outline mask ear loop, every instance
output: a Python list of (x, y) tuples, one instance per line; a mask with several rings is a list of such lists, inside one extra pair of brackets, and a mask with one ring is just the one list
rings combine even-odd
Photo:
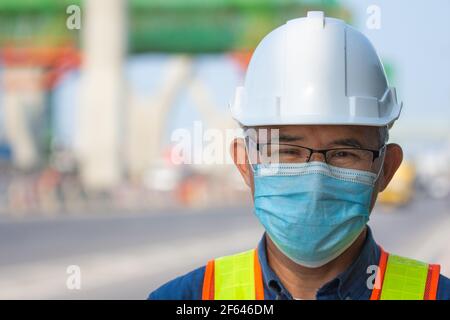
[(253, 172), (254, 174), (256, 170), (255, 164), (252, 163), (252, 161), (251, 157), (249, 144), (251, 139), (247, 134), (244, 138), (246, 154), (246, 156)]
[(380, 167), (376, 175), (375, 182), (377, 182), (379, 177), (380, 177), (381, 171), (382, 171), (385, 158), (385, 155), (386, 145), (382, 145), (384, 146), (380, 149), (381, 153), (381, 158), (380, 156), (381, 160)]

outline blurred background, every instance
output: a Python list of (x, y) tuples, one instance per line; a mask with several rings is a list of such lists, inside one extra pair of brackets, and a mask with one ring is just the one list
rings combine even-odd
[[(236, 86), (241, 85), (252, 51), (266, 33), (290, 19), (305, 16), (308, 10), (322, 10), (329, 16), (344, 19), (369, 37), (379, 52), (389, 79), (404, 104), (402, 115), (390, 133), (390, 141), (402, 144), (406, 158), (388, 189), (381, 195), (370, 221), (377, 241), (388, 251), (440, 264), (444, 273), (450, 275), (450, 112), (450, 6), (447, 0), (418, 1), (306, 0), (1, 0), (0, 5), (0, 298), (73, 299), (142, 299), (164, 282), (204, 264), (208, 259), (256, 246), (263, 232), (252, 213), (250, 194), (231, 163), (177, 165), (172, 152), (176, 146), (172, 133), (181, 129), (192, 134), (195, 148), (209, 143), (201, 133), (210, 129), (237, 129), (227, 110)], [(79, 266), (81, 288), (70, 288), (71, 265)], [(227, 158), (228, 142), (224, 140), (222, 158)]]

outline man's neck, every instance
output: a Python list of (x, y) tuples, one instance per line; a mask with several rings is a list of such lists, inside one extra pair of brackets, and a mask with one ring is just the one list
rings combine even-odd
[(338, 257), (323, 266), (316, 268), (310, 268), (297, 264), (282, 253), (276, 246), (269, 237), (266, 236), (266, 240), (267, 256), (269, 265), (279, 277), (281, 282), (293, 297), (301, 299), (316, 299), (316, 292), (326, 283), (334, 279), (338, 275), (346, 270), (351, 264), (357, 258), (361, 251), (366, 238), (367, 228), (365, 228), (351, 246)]

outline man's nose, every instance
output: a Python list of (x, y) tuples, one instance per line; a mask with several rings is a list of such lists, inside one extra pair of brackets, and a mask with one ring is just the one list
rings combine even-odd
[(319, 152), (313, 152), (311, 155), (311, 156), (309, 160), (310, 162), (313, 161), (318, 161), (326, 163), (324, 162), (326, 162), (325, 155)]

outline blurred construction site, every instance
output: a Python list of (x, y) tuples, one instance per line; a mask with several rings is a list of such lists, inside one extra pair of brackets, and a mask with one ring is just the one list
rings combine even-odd
[[(0, 5), (2, 24), (0, 31), (0, 105), (1, 213), (20, 215), (43, 213), (88, 212), (103, 209), (129, 210), (173, 206), (204, 207), (244, 202), (249, 199), (242, 195), (243, 185), (232, 165), (174, 165), (171, 160), (171, 130), (181, 127), (192, 131), (193, 120), (201, 120), (204, 127), (222, 130), (236, 127), (227, 111), (236, 84), (240, 83), (252, 51), (264, 34), (291, 18), (303, 16), (308, 9), (324, 9), (328, 15), (352, 21), (350, 9), (336, 1), (120, 1), (4, 1)], [(442, 146), (436, 151), (418, 150), (408, 158), (392, 185), (381, 197), (382, 201), (391, 204), (405, 204), (419, 190), (433, 197), (446, 197), (450, 194), (449, 143), (441, 140)], [(388, 74), (396, 67), (389, 65)], [(229, 153), (227, 145), (222, 152)]]
[[(0, 5), (0, 218), (5, 219), (70, 216), (104, 214), (114, 216), (144, 212), (162, 216), (164, 212), (193, 213), (215, 212), (223, 217), (226, 211), (245, 208), (251, 213), (251, 197), (237, 170), (228, 161), (179, 165), (174, 158), (174, 131), (183, 129), (192, 134), (195, 146), (208, 145), (208, 137), (201, 133), (210, 129), (222, 131), (238, 129), (227, 110), (236, 86), (241, 84), (252, 51), (266, 33), (290, 19), (304, 16), (308, 10), (324, 10), (326, 15), (346, 20), (368, 35), (378, 49), (390, 81), (396, 85), (405, 105), (397, 127), (390, 131), (391, 141), (401, 144), (405, 152), (405, 160), (388, 189), (380, 195), (380, 212), (403, 212), (398, 225), (408, 219), (408, 212), (426, 211), (438, 202), (439, 217), (449, 214), (450, 194), (450, 40), (448, 19), (435, 19), (440, 25), (428, 27), (439, 29), (444, 42), (425, 48), (421, 39), (432, 41), (427, 30), (418, 34), (416, 44), (407, 39), (419, 26), (399, 26), (392, 15), (398, 14), (411, 24), (423, 6), (406, 15), (401, 6), (410, 6), (404, 0), (394, 5), (382, 2), (383, 24), (380, 30), (366, 29), (369, 1), (307, 0), (188, 0), (33, 0), (1, 0)], [(229, 152), (228, 140), (223, 140), (221, 157), (226, 160)], [(443, 12), (448, 12), (449, 3), (436, 0)], [(2, 236), (20, 237), (6, 231), (8, 225), (3, 225)], [(155, 280), (146, 287), (156, 285), (163, 278), (153, 274)], [(134, 224), (128, 231), (132, 234), (136, 229)], [(26, 263), (25, 252), (19, 262)], [(410, 55), (412, 46), (419, 51)]]

